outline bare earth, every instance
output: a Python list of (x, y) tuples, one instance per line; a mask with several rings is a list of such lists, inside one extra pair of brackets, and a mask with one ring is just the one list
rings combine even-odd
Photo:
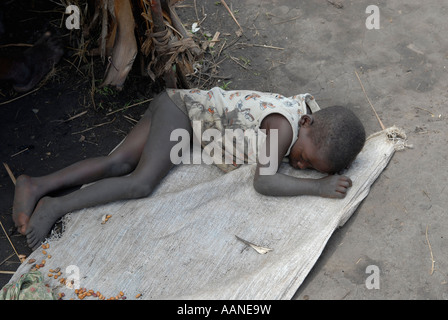
[[(238, 25), (219, 1), (196, 0), (185, 0), (176, 11), (189, 30), (192, 23), (203, 20), (195, 37), (203, 41), (221, 32), (212, 54), (218, 63), (216, 75), (227, 79), (214, 78), (208, 83), (231, 89), (250, 89), (275, 92), (288, 96), (308, 92), (314, 95), (320, 106), (343, 105), (353, 110), (364, 122), (368, 135), (382, 129), (368, 101), (367, 96), (385, 127), (396, 125), (405, 130), (411, 148), (396, 153), (359, 208), (345, 225), (334, 233), (317, 263), (295, 295), (295, 299), (447, 299), (448, 261), (446, 250), (448, 243), (447, 195), (448, 115), (447, 103), (448, 63), (448, 4), (443, 0), (428, 0), (424, 5), (417, 1), (381, 0), (374, 3), (379, 10), (379, 29), (367, 29), (366, 20), (372, 14), (365, 9), (373, 3), (365, 1), (226, 0), (242, 29), (243, 35), (237, 38)], [(37, 91), (21, 99), (0, 106), (0, 154), (2, 162), (7, 163), (16, 176), (23, 173), (38, 175), (45, 174), (83, 158), (107, 154), (125, 135), (133, 125), (131, 118), (138, 119), (145, 109), (144, 105), (110, 115), (106, 114), (123, 106), (152, 97), (153, 91), (149, 78), (143, 78), (137, 72), (131, 73), (122, 92), (95, 92), (95, 108), (90, 95), (91, 80), (88, 76), (89, 66), (84, 62), (79, 71), (66, 61), (74, 59), (68, 55), (57, 67), (55, 75)], [(9, 233), (12, 229), (11, 211), (14, 187), (3, 165), (0, 171), (0, 220)], [(14, 271), (18, 264), (10, 243), (2, 231), (0, 237), (0, 271)], [(1, 40), (1, 44), (22, 42), (33, 43), (34, 34), (23, 29), (12, 29)], [(379, 273), (379, 288), (369, 288), (366, 282), (371, 274), (366, 272), (368, 266), (374, 266)], [(12, 234), (11, 240), (19, 253), (29, 254), (23, 235)], [(9, 84), (1, 83), (0, 103), (15, 97)], [(17, 19), (33, 7), (15, 5)], [(32, 15), (42, 25), (50, 18), (44, 14)], [(6, 284), (11, 275), (0, 273), (0, 286)], [(61, 121), (85, 111), (84, 115), (66, 122)], [(99, 63), (98, 78), (102, 76), (103, 66)]]

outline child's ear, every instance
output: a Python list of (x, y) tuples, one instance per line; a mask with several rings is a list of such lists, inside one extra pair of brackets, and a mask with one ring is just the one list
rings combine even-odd
[(345, 173), (350, 169), (351, 163), (351, 161), (346, 167), (338, 172), (339, 175), (341, 175)]
[(303, 126), (310, 125), (314, 122), (314, 119), (312, 115), (305, 114), (307, 115), (302, 115), (301, 119), (299, 121), (299, 126)]

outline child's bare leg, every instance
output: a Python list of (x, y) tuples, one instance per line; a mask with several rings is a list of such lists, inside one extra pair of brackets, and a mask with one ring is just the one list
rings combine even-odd
[(108, 178), (99, 181), (94, 184), (78, 190), (64, 196), (56, 198), (45, 197), (41, 199), (32, 215), (28, 225), (27, 234), (28, 245), (33, 248), (39, 244), (48, 233), (55, 221), (69, 212), (119, 200), (141, 198), (149, 195), (173, 166), (170, 156), (171, 148), (179, 142), (170, 140), (171, 132), (175, 129), (182, 128), (187, 130), (191, 133), (191, 125), (187, 116), (181, 111), (165, 96), (165, 101), (153, 113), (149, 133), (139, 163), (133, 172), (128, 176)]
[(93, 182), (105, 178), (115, 176), (120, 176), (131, 172), (135, 167), (139, 160), (149, 132), (150, 122), (150, 114), (146, 114), (134, 127), (120, 146), (108, 156), (94, 158), (83, 160), (46, 176), (38, 177), (30, 177), (26, 175), (19, 176), (16, 183), (13, 207), (13, 220), (20, 233), (25, 234), (27, 225), (31, 215), (39, 199), (50, 192)]

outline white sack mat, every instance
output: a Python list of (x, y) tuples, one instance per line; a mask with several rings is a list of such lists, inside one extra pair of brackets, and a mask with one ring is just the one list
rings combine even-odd
[[(49, 269), (61, 268), (62, 277), (79, 278), (79, 286), (101, 292), (106, 297), (116, 296), (121, 290), (129, 300), (142, 293), (140, 299), (291, 299), (317, 260), (334, 230), (345, 223), (368, 193), (372, 184), (387, 165), (394, 153), (396, 143), (390, 141), (390, 136), (383, 131), (369, 137), (365, 146), (346, 174), (354, 181), (345, 199), (339, 200), (308, 196), (292, 197), (269, 197), (258, 194), (251, 185), (256, 165), (246, 165), (225, 175), (214, 165), (179, 165), (172, 170), (152, 196), (144, 199), (117, 202), (71, 213), (64, 218), (65, 228), (62, 236), (49, 239), (50, 248), (45, 251), (52, 256), (40, 270), (49, 284), (58, 292), (65, 292), (65, 299), (78, 298), (73, 290), (61, 284), (58, 279), (47, 277)], [(300, 177), (321, 177), (320, 173), (310, 170), (296, 170), (282, 163), (281, 172)], [(10, 281), (16, 281), (20, 275), (29, 271), (32, 266), (24, 261)], [(28, 257), (39, 262), (46, 257), (39, 248)], [(260, 253), (240, 239), (271, 250)], [(103, 215), (112, 215), (106, 223), (102, 223)]]

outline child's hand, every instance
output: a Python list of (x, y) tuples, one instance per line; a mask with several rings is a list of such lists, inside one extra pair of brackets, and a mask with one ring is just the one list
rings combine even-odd
[(329, 176), (319, 179), (319, 195), (323, 197), (332, 198), (345, 198), (347, 191), (352, 185), (351, 179), (346, 176), (340, 175), (329, 175)]

